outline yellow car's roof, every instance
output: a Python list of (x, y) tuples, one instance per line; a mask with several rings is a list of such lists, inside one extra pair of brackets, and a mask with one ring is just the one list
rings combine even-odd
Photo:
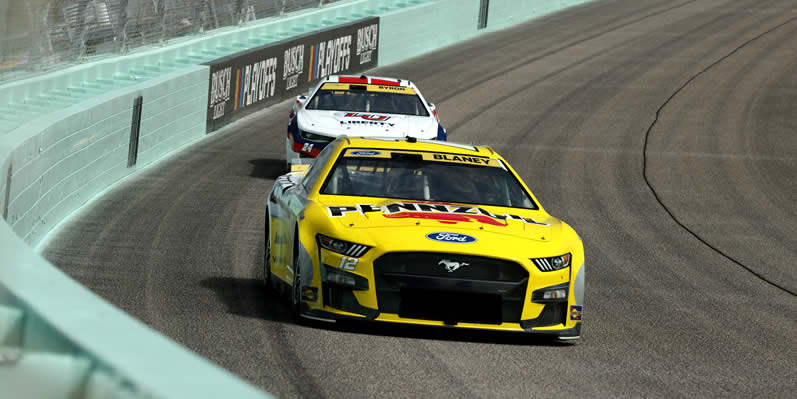
[(501, 159), (501, 157), (490, 148), (486, 146), (476, 146), (453, 143), (444, 141), (424, 140), (408, 141), (407, 138), (376, 138), (352, 137), (350, 138), (344, 138), (341, 148), (353, 148), (395, 150), (406, 151), (443, 152), (448, 153), (464, 155), (486, 157)]

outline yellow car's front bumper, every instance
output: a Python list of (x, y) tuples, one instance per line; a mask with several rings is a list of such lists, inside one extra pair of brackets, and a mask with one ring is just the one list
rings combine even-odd
[(322, 309), (305, 309), (301, 316), (308, 319), (325, 322), (335, 322), (339, 320), (353, 320), (408, 324), (428, 326), (498, 331), (521, 332), (554, 337), (561, 340), (571, 340), (580, 338), (582, 325), (581, 321), (575, 322), (571, 327), (564, 324), (542, 327), (525, 327), (520, 323), (512, 323), (506, 322), (498, 324), (464, 323), (447, 324), (443, 321), (403, 318), (396, 314), (379, 314), (375, 317), (370, 317), (327, 307)]

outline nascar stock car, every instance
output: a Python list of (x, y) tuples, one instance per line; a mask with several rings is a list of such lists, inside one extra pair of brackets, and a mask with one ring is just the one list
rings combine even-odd
[(287, 295), (295, 317), (328, 321), (352, 319), (539, 333), (563, 340), (580, 338), (584, 295), (584, 253), (581, 239), (569, 225), (547, 214), (508, 163), (490, 148), (408, 138), (351, 138), (342, 136), (328, 144), (311, 165), (294, 165), (294, 171), (277, 178), (266, 205), (264, 275), (267, 285)]
[(363, 76), (343, 76), (333, 75), (324, 79), (306, 95), (299, 95), (290, 112), (286, 143), (286, 165), (289, 171), (292, 164), (306, 164), (314, 157), (330, 142), (340, 135), (344, 134), (350, 137), (364, 136), (403, 137), (410, 133), (417, 138), (426, 139), (446, 140), (446, 131), (440, 124), (435, 106), (425, 100), (415, 84), (408, 80)]

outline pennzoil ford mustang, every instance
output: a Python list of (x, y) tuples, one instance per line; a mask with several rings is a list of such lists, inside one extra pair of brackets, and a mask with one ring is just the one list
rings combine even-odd
[(286, 162), (289, 169), (292, 164), (307, 164), (330, 142), (340, 135), (354, 136), (405, 137), (411, 132), (416, 138), (446, 140), (446, 131), (440, 124), (435, 105), (426, 101), (415, 84), (408, 80), (363, 76), (343, 76), (333, 75), (324, 79), (306, 95), (299, 95), (290, 113), (286, 143)]
[(264, 276), (268, 284), (289, 295), (292, 311), (298, 317), (330, 321), (347, 318), (428, 325), (519, 331), (549, 335), (562, 340), (580, 338), (584, 296), (584, 254), (581, 239), (569, 225), (547, 214), (507, 162), (488, 147), (475, 147), (423, 140), (350, 138), (343, 136), (330, 143), (306, 170), (292, 172), (277, 178), (266, 206)]

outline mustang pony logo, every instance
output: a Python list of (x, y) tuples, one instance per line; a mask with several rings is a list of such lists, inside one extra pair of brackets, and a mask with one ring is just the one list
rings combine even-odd
[(450, 273), (455, 271), (462, 267), (469, 265), (469, 263), (452, 261), (445, 259), (443, 259), (438, 262), (438, 265), (444, 265), (446, 271)]

